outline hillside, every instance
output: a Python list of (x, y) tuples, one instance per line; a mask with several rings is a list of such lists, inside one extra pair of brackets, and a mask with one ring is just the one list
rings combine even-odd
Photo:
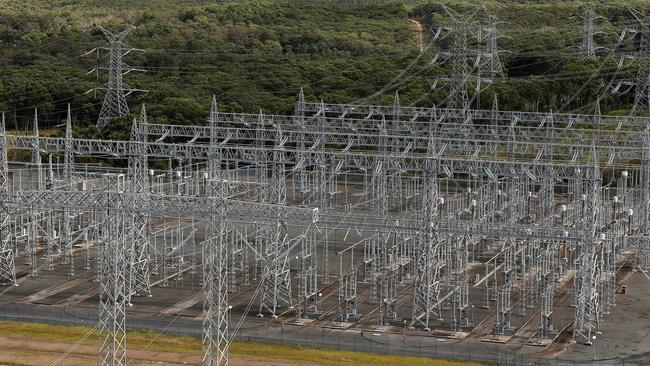
[[(447, 94), (443, 86), (431, 92), (431, 84), (448, 73), (448, 64), (430, 62), (447, 51), (444, 41), (433, 44), (431, 26), (449, 23), (449, 18), (438, 3), (365, 1), (345, 2), (331, 1), (317, 2), (288, 0), (216, 1), (141, 0), (137, 1), (77, 0), (7, 0), (0, 5), (0, 109), (7, 111), (8, 128), (25, 129), (33, 117), (33, 106), (39, 107), (39, 120), (44, 127), (57, 125), (64, 116), (66, 104), (71, 102), (77, 126), (91, 125), (98, 115), (103, 91), (84, 93), (105, 83), (106, 71), (87, 72), (106, 61), (106, 52), (82, 54), (107, 44), (97, 26), (121, 32), (129, 24), (137, 27), (127, 38), (128, 44), (146, 52), (131, 52), (125, 58), (127, 64), (147, 71), (127, 73), (124, 80), (129, 86), (149, 91), (135, 93), (127, 97), (133, 113), (137, 113), (139, 103), (147, 103), (150, 118), (160, 122), (197, 123), (206, 117), (210, 95), (216, 94), (222, 110), (288, 113), (292, 111), (299, 88), (304, 85), (307, 99), (334, 102), (354, 102), (392, 103), (392, 95), (398, 90), (403, 104), (424, 105), (443, 102)], [(487, 1), (484, 7), (498, 14), (503, 35), (499, 47), (507, 51), (500, 56), (509, 78), (484, 87), (479, 104), (489, 109), (496, 91), (502, 109), (577, 110), (591, 112), (597, 95), (602, 99), (603, 111), (627, 109), (634, 92), (621, 96), (613, 96), (609, 87), (618, 80), (636, 76), (636, 66), (631, 59), (620, 70), (616, 70), (621, 54), (610, 49), (599, 50), (599, 59), (582, 64), (577, 62), (575, 46), (580, 43), (581, 25), (579, 4), (566, 1), (527, 2), (505, 1)], [(618, 30), (637, 26), (632, 16), (620, 2), (612, 1), (594, 7), (598, 13), (609, 18), (595, 23), (597, 29), (609, 32), (595, 37), (598, 43), (612, 48), (616, 43)], [(424, 43), (422, 52), (411, 18), (423, 23)], [(631, 37), (627, 47), (628, 55), (634, 53), (638, 38)], [(457, 11), (468, 9), (470, 3), (450, 2)], [(638, 10), (647, 11), (639, 1)]]

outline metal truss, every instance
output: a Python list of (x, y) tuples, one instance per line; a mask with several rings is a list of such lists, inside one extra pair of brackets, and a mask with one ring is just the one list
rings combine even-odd
[(578, 60), (582, 62), (592, 60), (596, 58), (596, 50), (603, 47), (598, 47), (594, 40), (594, 36), (599, 33), (603, 33), (594, 30), (594, 22), (599, 19), (604, 19), (604, 17), (598, 16), (594, 10), (592, 5), (586, 3), (583, 7), (581, 18), (583, 22), (582, 31), (582, 41), (579, 50), (580, 50)]
[(105, 224), (103, 228), (103, 245), (99, 262), (100, 300), (99, 329), (100, 341), (98, 353), (98, 365), (116, 366), (127, 365), (126, 352), (126, 307), (129, 295), (127, 276), (129, 264), (126, 244), (130, 236), (124, 234), (129, 232), (127, 221), (123, 212), (109, 209), (105, 211)]
[[(132, 247), (128, 251), (131, 257), (129, 263), (129, 271), (131, 278), (129, 282), (131, 286), (129, 293), (129, 299), (132, 294), (140, 294), (140, 292), (144, 292), (151, 296), (150, 269), (150, 258), (149, 227), (150, 225), (149, 218), (145, 212), (134, 212), (131, 217), (132, 242)], [(148, 162), (144, 144), (131, 144), (128, 158), (128, 181), (130, 184), (129, 191), (135, 193), (142, 195), (150, 189), (146, 184), (148, 172)], [(144, 142), (145, 135), (141, 134), (138, 124), (145, 124), (147, 120), (146, 110), (144, 105), (142, 105), (140, 121), (134, 121), (131, 134), (131, 141), (140, 143)]]
[[(14, 258), (15, 255), (10, 224), (10, 213), (8, 208), (4, 201), (0, 201), (0, 283), (5, 284), (17, 285)], [(0, 128), (0, 193), (7, 194), (9, 189), (8, 170), (9, 168), (8, 164), (6, 139), (5, 130), (5, 117), (3, 112), (2, 117), (2, 122)]]
[(229, 313), (227, 283), (227, 246), (225, 242), (226, 227), (226, 193), (227, 181), (213, 177), (207, 183), (206, 198), (207, 204), (211, 207), (206, 230), (206, 240), (203, 247), (203, 306), (204, 314), (202, 343), (203, 355), (201, 365), (206, 366), (219, 366), (228, 365), (228, 333)]
[(274, 148), (272, 154), (273, 158), (271, 184), (271, 202), (277, 206), (277, 210), (274, 215), (276, 221), (265, 231), (268, 235), (264, 255), (262, 277), (262, 290), (259, 315), (263, 315), (262, 310), (270, 311), (272, 317), (276, 317), (279, 306), (292, 307), (291, 284), (289, 261), (289, 256), (292, 244), (288, 239), (287, 222), (282, 206), (286, 205), (286, 186), (284, 150), (285, 140), (280, 126), (274, 126), (275, 130)]
[[(121, 364), (125, 350), (125, 307), (136, 293), (149, 293), (153, 277), (161, 287), (200, 267), (204, 302), (203, 365), (228, 364), (229, 293), (260, 280), (259, 313), (273, 316), (293, 309), (299, 319), (328, 314), (321, 307), (319, 286), (337, 285), (337, 324), (359, 320), (359, 308), (379, 310), (372, 317), (380, 326), (402, 324), (418, 329), (460, 332), (479, 324), (476, 304), (492, 315), (490, 336), (510, 336), (522, 324), (512, 315), (539, 316), (538, 339), (552, 339), (557, 331), (558, 286), (572, 286), (576, 340), (587, 342), (614, 303), (616, 265), (624, 246), (636, 249), (639, 267), (645, 269), (649, 245), (642, 239), (647, 229), (650, 171), (650, 141), (643, 118), (499, 111), (496, 99), (491, 111), (401, 107), (398, 94), (392, 106), (356, 106), (306, 102), (302, 91), (293, 117), (219, 112), (214, 97), (206, 126), (179, 126), (148, 123), (144, 106), (128, 142), (72, 138), (69, 116), (65, 138), (2, 135), (0, 168), (1, 231), (12, 234), (3, 237), (0, 267), (3, 283), (15, 284), (15, 256), (25, 250), (35, 272), (39, 243), (46, 243), (46, 262), (56, 263), (56, 240), (74, 262), (74, 243), (99, 234), (101, 246), (97, 263), (102, 292), (100, 364)], [(26, 173), (27, 181), (18, 183), (19, 171), (9, 180), (6, 152), (10, 149), (32, 152), (35, 169)], [(102, 173), (85, 171), (73, 160), (74, 155), (105, 159), (128, 159), (128, 169)], [(177, 161), (179, 166), (150, 174), (148, 162), (153, 159)], [(63, 174), (57, 176), (53, 163), (42, 164), (39, 157), (64, 154)], [(331, 276), (326, 264), (335, 242), (339, 276)], [(175, 221), (155, 231), (150, 224), (157, 219)], [(604, 183), (605, 169), (615, 177)], [(205, 230), (204, 240), (197, 239), (200, 227)], [(86, 251), (86, 268), (93, 267)], [(340, 233), (328, 238), (328, 230)], [(359, 294), (357, 285), (368, 288)]]
[(108, 81), (105, 88), (106, 92), (102, 105), (97, 123), (97, 128), (103, 128), (107, 126), (111, 119), (128, 115), (129, 109), (126, 99), (126, 95), (139, 90), (126, 86), (123, 82), (123, 75), (132, 71), (145, 71), (143, 70), (130, 67), (123, 62), (123, 57), (129, 53), (135, 51), (145, 51), (128, 46), (124, 41), (128, 34), (136, 28), (132, 26), (119, 33), (114, 34), (100, 26), (99, 28), (109, 42), (109, 47), (96, 48), (87, 53), (90, 53), (101, 50), (107, 50), (109, 53), (109, 59), (106, 65), (96, 67), (93, 71), (103, 69), (108, 70)]

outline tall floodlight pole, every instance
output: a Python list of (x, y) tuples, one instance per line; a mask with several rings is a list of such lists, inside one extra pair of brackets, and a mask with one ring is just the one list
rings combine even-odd
[[(27, 239), (29, 251), (30, 277), (38, 277), (37, 257), (38, 235), (38, 220), (40, 216), (35, 210), (30, 208), (28, 211), (28, 230)], [(32, 164), (36, 172), (35, 177), (36, 181), (35, 188), (39, 190), (45, 190), (43, 173), (41, 168), (42, 164), (40, 153), (39, 136), (38, 111), (35, 108), (34, 113), (31, 159)]]
[[(306, 164), (307, 156), (302, 152), (298, 157), (297, 165), (294, 169), (295, 173), (294, 174), (296, 182), (294, 185), (294, 191), (296, 184), (298, 187), (299, 195), (303, 200), (306, 190)], [(294, 120), (300, 131), (305, 130), (305, 101), (303, 88), (301, 86), (299, 94), (298, 101), (296, 105)], [(305, 150), (305, 134), (300, 132), (297, 135), (298, 138), (297, 145), (301, 152)]]
[[(132, 223), (133, 237), (129, 263), (130, 273), (130, 288), (128, 296), (130, 301), (131, 295), (138, 294), (142, 291), (151, 296), (150, 271), (150, 246), (148, 228), (149, 230), (149, 218), (147, 214), (143, 212), (137, 212), (132, 215)], [(146, 128), (147, 124), (147, 117), (145, 107), (143, 103), (141, 110), (140, 121), (134, 120), (131, 135), (130, 154), (128, 160), (128, 180), (130, 184), (130, 191), (136, 193), (144, 194), (148, 186), (148, 162), (145, 143), (146, 131), (140, 131), (140, 124)]]
[(67, 114), (65, 126), (65, 142), (64, 165), (64, 176), (68, 185), (72, 184), (72, 167), (74, 163), (74, 158), (72, 148), (72, 125), (71, 110), (69, 102), (67, 108)]
[[(17, 285), (15, 268), (13, 244), (11, 238), (11, 229), (9, 219), (9, 210), (4, 201), (0, 200), (0, 285)], [(0, 127), (0, 193), (8, 193), (8, 168), (7, 147), (5, 131), (5, 116), (3, 112)]]
[(102, 27), (100, 29), (107, 39), (109, 43), (108, 47), (97, 48), (89, 52), (104, 50), (109, 51), (109, 59), (106, 65), (97, 67), (90, 72), (100, 69), (106, 69), (108, 72), (108, 81), (105, 88), (106, 92), (97, 123), (98, 128), (104, 128), (112, 119), (124, 116), (129, 114), (129, 108), (126, 100), (126, 96), (135, 91), (141, 90), (128, 87), (123, 81), (123, 75), (133, 71), (145, 71), (141, 69), (132, 68), (123, 62), (123, 57), (133, 51), (144, 51), (141, 49), (137, 49), (130, 46), (124, 42), (125, 37), (136, 28), (132, 26), (119, 33), (114, 34)]
[[(65, 140), (64, 163), (64, 179), (69, 189), (72, 189), (72, 171), (74, 162), (74, 158), (72, 148), (72, 122), (70, 105), (68, 102), (67, 110), (67, 114), (65, 126)], [(69, 265), (69, 276), (73, 276), (75, 273), (74, 257), (72, 252), (73, 246), (71, 224), (71, 210), (68, 208), (64, 208), (63, 213), (63, 225), (61, 239), (63, 251), (65, 258), (65, 263)]]
[(211, 105), (208, 123), (211, 129), (210, 130), (209, 138), (210, 146), (215, 146), (208, 151), (211, 155), (207, 163), (208, 174), (212, 177), (222, 177), (221, 170), (221, 157), (219, 154), (220, 150), (216, 146), (219, 143), (217, 134), (218, 120), (218, 107), (215, 94), (213, 96), (211, 101)]

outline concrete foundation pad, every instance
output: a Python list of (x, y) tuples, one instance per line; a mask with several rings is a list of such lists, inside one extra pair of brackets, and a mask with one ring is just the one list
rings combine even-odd
[(443, 338), (464, 339), (469, 335), (469, 332), (457, 331), (457, 332), (441, 330), (433, 330), (431, 333), (432, 336)]
[(303, 318), (301, 319), (293, 319), (285, 322), (284, 325), (295, 326), (306, 326), (312, 324), (314, 321), (314, 319)]
[(490, 335), (485, 337), (484, 337), (480, 340), (483, 342), (502, 343), (504, 344), (508, 342), (512, 337), (513, 336), (503, 335), (498, 336)]
[(553, 343), (553, 339), (544, 339), (542, 340), (532, 340), (526, 343), (526, 345), (531, 346), (543, 347), (543, 348), (547, 347), (551, 344)]
[(348, 322), (340, 322), (330, 321), (332, 322), (328, 322), (325, 324), (321, 326), (325, 328), (336, 329), (348, 329), (354, 325), (356, 323)]

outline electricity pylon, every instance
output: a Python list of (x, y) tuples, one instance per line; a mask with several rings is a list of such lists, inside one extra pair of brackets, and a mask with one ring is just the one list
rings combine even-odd
[(133, 51), (145, 51), (130, 46), (123, 41), (126, 37), (135, 27), (132, 26), (119, 33), (114, 34), (102, 27), (99, 27), (109, 42), (108, 47), (100, 47), (94, 49), (85, 54), (95, 52), (99, 55), (99, 50), (105, 50), (109, 52), (109, 59), (107, 64), (94, 68), (91, 72), (101, 69), (108, 70), (108, 81), (105, 88), (97, 88), (106, 90), (103, 102), (97, 123), (98, 128), (104, 128), (112, 119), (124, 116), (129, 114), (129, 108), (125, 97), (135, 91), (145, 91), (140, 89), (131, 88), (123, 82), (123, 75), (133, 71), (139, 71), (143, 72), (146, 70), (131, 67), (123, 62), (123, 57)]

